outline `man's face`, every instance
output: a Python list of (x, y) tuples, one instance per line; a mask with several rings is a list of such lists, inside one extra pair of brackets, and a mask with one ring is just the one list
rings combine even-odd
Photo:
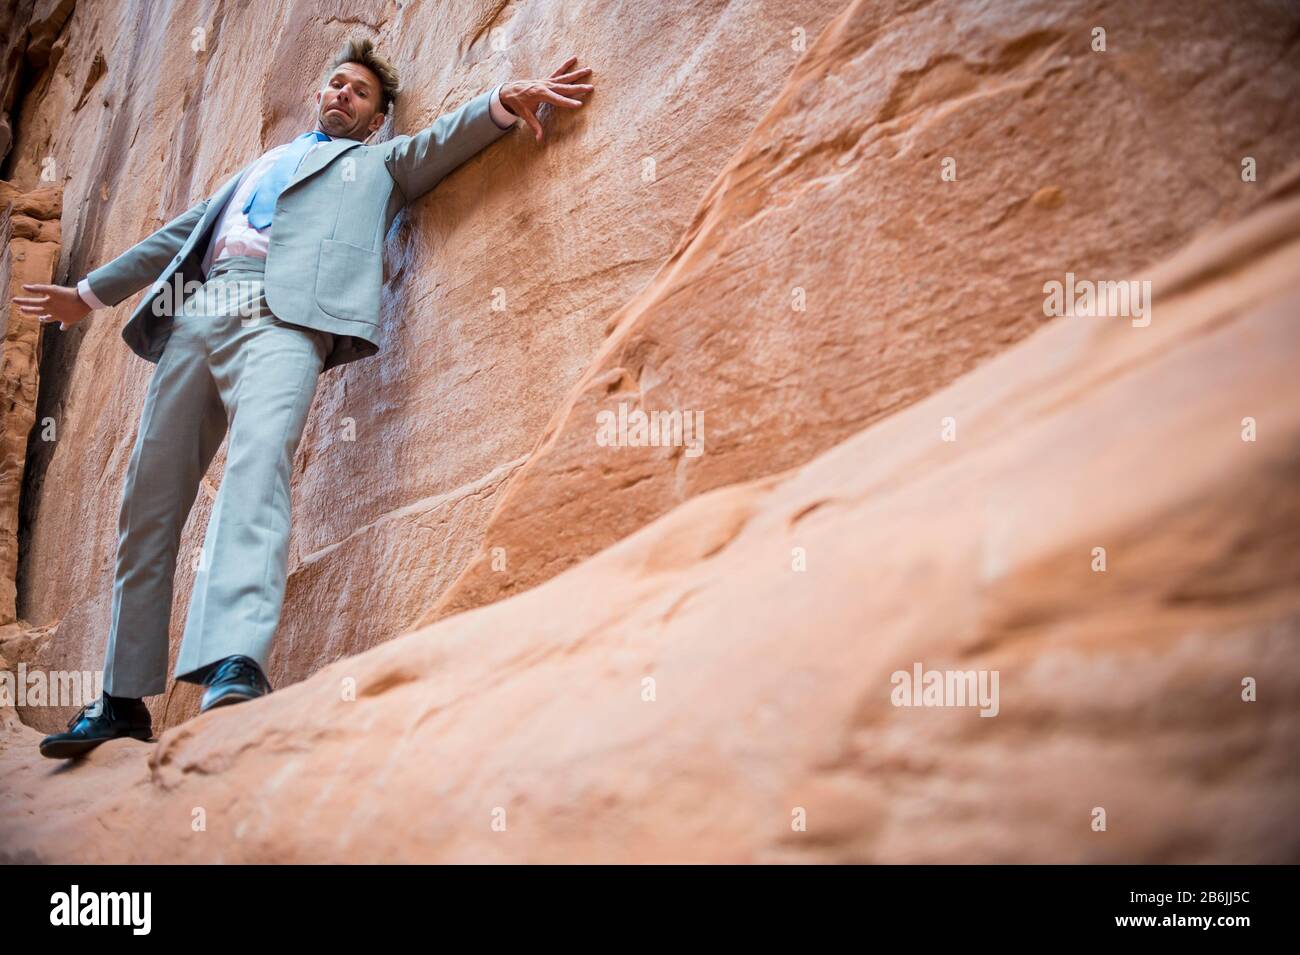
[(381, 84), (375, 73), (361, 64), (348, 62), (334, 69), (326, 80), (324, 87), (315, 93), (318, 110), (317, 128), (334, 138), (347, 138), (362, 141), (382, 126), (385, 116), (377, 112), (380, 102)]

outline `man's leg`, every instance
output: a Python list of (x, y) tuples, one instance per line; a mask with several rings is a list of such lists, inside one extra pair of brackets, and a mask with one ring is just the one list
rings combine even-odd
[[(226, 468), (206, 533), (203, 558), (195, 583), (175, 678), (200, 683), (209, 665), (234, 654), (249, 657), (265, 670), (283, 604), (290, 532), (290, 483), (292, 463), (331, 343), (330, 334), (286, 324), (264, 311), (262, 318), (247, 324), (236, 314), (222, 316), (211, 338), (210, 365), (230, 422)], [(230, 272), (226, 279), (253, 280), (249, 274)]]
[(201, 480), (226, 431), (226, 412), (209, 369), (199, 316), (179, 315), (148, 387), (136, 440), (128, 465), (121, 506), (110, 624), (104, 666), (104, 691), (114, 697), (137, 697), (160, 694), (165, 690), (174, 573), (181, 534)]

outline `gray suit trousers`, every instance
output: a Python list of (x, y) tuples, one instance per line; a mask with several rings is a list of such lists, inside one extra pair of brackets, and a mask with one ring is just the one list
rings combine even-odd
[(210, 462), (229, 430), (226, 465), (200, 554), (175, 674), (177, 680), (199, 682), (211, 663), (234, 654), (250, 656), (265, 669), (283, 604), (288, 556), (291, 466), (324, 363), (334, 344), (332, 333), (283, 322), (266, 308), (263, 284), (264, 260), (237, 255), (216, 261), (203, 287), (188, 298), (178, 314), (148, 387), (137, 437), (128, 466), (122, 500), (110, 626), (104, 668), (104, 690), (114, 696), (139, 697), (161, 693), (165, 690), (174, 574), (182, 530)]

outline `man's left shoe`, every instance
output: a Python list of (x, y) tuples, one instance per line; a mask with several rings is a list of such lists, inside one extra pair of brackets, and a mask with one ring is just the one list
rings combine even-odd
[(206, 687), (200, 706), (201, 713), (217, 707), (254, 699), (271, 692), (272, 688), (259, 665), (247, 656), (235, 655), (216, 662), (202, 682)]
[(40, 753), (48, 758), (64, 759), (82, 756), (102, 743), (119, 738), (133, 738), (148, 742), (152, 737), (151, 716), (142, 699), (111, 696), (104, 692), (98, 699), (82, 707), (70, 721), (66, 732), (46, 736), (40, 743)]

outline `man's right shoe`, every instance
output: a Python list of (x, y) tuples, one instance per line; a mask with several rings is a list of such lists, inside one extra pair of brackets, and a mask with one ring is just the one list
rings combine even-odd
[(206, 712), (214, 708), (254, 699), (270, 693), (272, 689), (260, 666), (252, 658), (242, 655), (234, 655), (216, 662), (203, 680), (206, 687), (200, 703), (200, 713)]
[(81, 756), (102, 743), (118, 738), (133, 738), (144, 741), (151, 739), (152, 733), (150, 713), (142, 700), (114, 698), (105, 693), (98, 699), (83, 706), (68, 724), (68, 731), (47, 736), (40, 743), (40, 753), (48, 758), (65, 759)]

